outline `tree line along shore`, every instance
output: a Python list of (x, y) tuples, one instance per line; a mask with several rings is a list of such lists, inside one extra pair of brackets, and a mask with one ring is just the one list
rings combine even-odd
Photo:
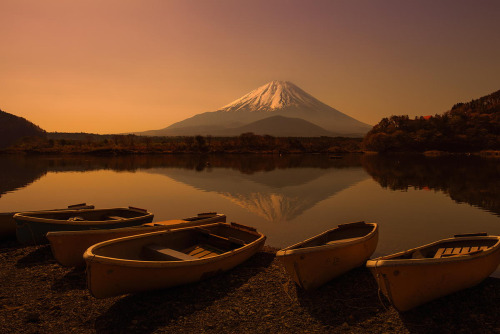
[[(190, 136), (166, 137), (151, 137), (132, 135), (114, 135), (78, 134), (49, 134), (45, 136), (25, 137), (14, 145), (0, 150), (3, 154), (84, 154), (107, 155), (146, 154), (219, 154), (223, 153), (236, 154), (254, 153), (267, 154), (326, 154), (337, 157), (344, 154), (355, 153), (376, 153), (380, 154), (403, 153), (421, 153), (427, 156), (438, 156), (454, 154), (472, 154), (490, 158), (500, 158), (500, 138), (490, 140), (495, 145), (475, 146), (469, 141), (460, 139), (453, 143), (453, 137), (447, 138), (445, 142), (433, 141), (427, 146), (418, 141), (411, 138), (414, 133), (401, 134), (399, 130), (389, 133), (373, 131), (364, 138), (334, 137), (277, 137), (247, 133), (234, 137)], [(396, 116), (387, 122), (393, 123)]]
[(40, 137), (26, 137), (14, 145), (2, 151), (8, 153), (39, 153), (48, 154), (57, 153), (66, 154), (79, 153), (102, 154), (158, 154), (181, 153), (297, 153), (325, 153), (336, 154), (361, 152), (362, 138), (332, 137), (275, 137), (267, 135), (258, 135), (251, 133), (245, 133), (235, 137), (190, 136), (182, 137), (152, 137), (132, 135), (100, 135), (88, 134), (68, 135), (55, 133)]

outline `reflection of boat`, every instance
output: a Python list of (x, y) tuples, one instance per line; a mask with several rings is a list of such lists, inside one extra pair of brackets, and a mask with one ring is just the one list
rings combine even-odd
[(396, 308), (401, 311), (405, 311), (442, 296), (476, 285), (495, 271), (500, 262), (500, 236), (487, 236), (485, 232), (479, 234), (457, 235), (453, 238), (445, 239), (423, 246), (395, 254), (381, 257), (368, 261), (367, 265), (376, 279), (380, 289)]
[(95, 244), (104, 241), (117, 238), (169, 229), (189, 227), (226, 221), (226, 216), (222, 214), (210, 213), (204, 213), (197, 216), (183, 219), (163, 221), (163, 222), (148, 223), (137, 226), (120, 228), (77, 231), (56, 231), (47, 233), (47, 238), (50, 242), (53, 255), (60, 264), (66, 266), (82, 266), (86, 264), (83, 259), (83, 255), (86, 249)]
[(138, 208), (130, 207), (128, 208), (94, 209), (74, 210), (52, 211), (23, 212), (15, 214), (14, 218), (17, 224), (16, 235), (19, 242), (26, 245), (35, 244), (47, 243), (46, 233), (50, 231), (71, 231), (95, 229), (105, 229), (134, 226), (151, 222), (153, 218), (153, 214)]
[[(12, 237), (16, 236), (16, 223), (13, 217), (17, 212), (7, 212), (3, 213), (0, 213), (0, 239)], [(64, 209), (53, 209), (48, 211), (64, 210), (87, 209), (92, 209), (95, 207), (92, 205), (86, 205), (86, 202), (81, 204), (71, 205)]]
[(356, 267), (363, 265), (368, 258), (372, 255), (376, 248), (378, 240), (378, 225), (373, 223), (358, 222), (354, 223), (342, 224), (335, 228), (322, 233), (316, 236), (294, 245), (278, 251), (277, 256), (280, 257), (286, 270), (298, 285), (307, 290), (316, 288), (330, 280)]
[(260, 250), (265, 242), (265, 236), (251, 228), (237, 224), (218, 223), (199, 227), (195, 227), (144, 234), (105, 241), (92, 246), (85, 252), (84, 257), (87, 264), (87, 277), (88, 287), (92, 295), (98, 298), (103, 298), (135, 292), (165, 288), (198, 281), (230, 269), (246, 260)]

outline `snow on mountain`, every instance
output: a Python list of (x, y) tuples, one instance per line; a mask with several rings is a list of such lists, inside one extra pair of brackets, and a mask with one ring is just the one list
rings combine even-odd
[[(166, 128), (159, 130), (148, 131), (138, 134), (159, 136), (166, 135), (185, 135), (234, 135), (235, 130), (255, 122), (274, 116), (283, 116), (282, 127), (291, 126), (290, 118), (298, 118), (310, 123), (324, 130), (316, 136), (324, 135), (326, 131), (333, 135), (344, 136), (362, 137), (371, 129), (370, 125), (361, 122), (323, 103), (290, 82), (284, 81), (273, 81), (256, 89), (216, 111), (202, 113), (173, 124)], [(278, 132), (283, 133), (282, 129), (268, 135), (277, 135)], [(304, 136), (297, 132), (296, 136)], [(276, 118), (272, 121), (276, 124)]]
[(285, 81), (273, 81), (256, 89), (220, 109), (222, 111), (249, 111), (253, 112), (258, 111), (270, 111), (287, 108), (292, 106), (297, 107), (308, 107), (308, 108), (321, 106), (322, 103), (292, 83)]

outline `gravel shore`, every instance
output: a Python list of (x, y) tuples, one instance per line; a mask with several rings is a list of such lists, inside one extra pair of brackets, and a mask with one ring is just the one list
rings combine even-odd
[(358, 268), (332, 281), (315, 291), (306, 293), (292, 282), (275, 256), (276, 249), (266, 247), (248, 261), (228, 272), (199, 283), (170, 289), (106, 299), (95, 299), (87, 292), (85, 270), (61, 267), (53, 258), (49, 246), (20, 247), (15, 241), (0, 242), (0, 333), (235, 333), (500, 333), (500, 279), (489, 278), (479, 285), (432, 302), (406, 313), (399, 313), (392, 308), (383, 297), (379, 299), (376, 282), (366, 268)]

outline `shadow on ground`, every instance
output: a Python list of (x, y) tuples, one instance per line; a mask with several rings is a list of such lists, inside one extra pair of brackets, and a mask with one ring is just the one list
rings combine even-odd
[(222, 298), (244, 285), (249, 279), (263, 271), (270, 265), (274, 258), (274, 253), (260, 252), (242, 264), (227, 272), (198, 283), (168, 289), (130, 295), (124, 297), (120, 299), (95, 321), (95, 329), (97, 333), (137, 332), (150, 333), (161, 327), (166, 326), (169, 322), (186, 317), (211, 305), (217, 300)]
[(471, 328), (475, 328), (478, 333), (496, 333), (500, 332), (500, 279), (496, 278), (490, 277), (477, 286), (443, 297), (406, 312), (400, 314), (401, 320), (410, 333), (455, 333), (468, 332)]
[(86, 276), (85, 267), (81, 267), (79, 268), (74, 268), (69, 272), (62, 277), (54, 280), (54, 282), (50, 288), (55, 291), (64, 292), (72, 290), (82, 290), (86, 289)]
[(55, 263), (51, 250), (50, 245), (44, 245), (34, 250), (18, 260), (16, 264), (16, 268), (21, 268), (37, 266), (45, 265), (48, 263)]
[(383, 307), (378, 296), (378, 291), (376, 282), (367, 268), (363, 267), (359, 267), (341, 276), (334, 279), (316, 290), (310, 291), (305, 291), (296, 285), (297, 293), (297, 297), (300, 304), (309, 314), (325, 326), (330, 328), (334, 328), (345, 323), (350, 326), (362, 322), (366, 319), (375, 316)]

